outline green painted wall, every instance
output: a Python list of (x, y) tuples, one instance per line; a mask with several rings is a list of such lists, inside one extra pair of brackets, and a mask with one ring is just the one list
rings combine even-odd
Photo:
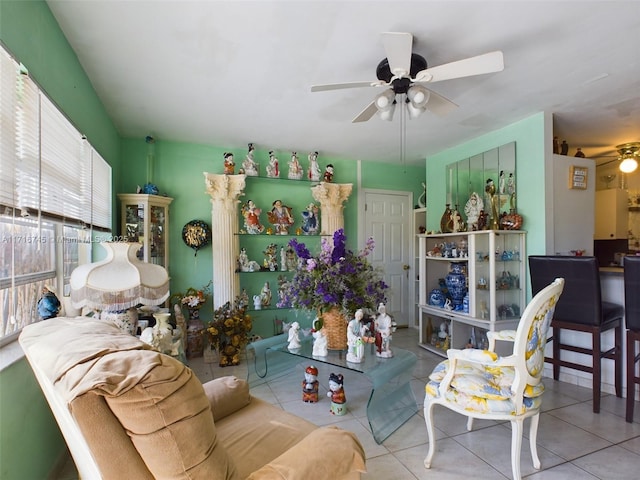
[[(113, 168), (114, 192), (118, 190), (120, 141), (117, 131), (93, 89), (76, 56), (60, 30), (46, 3), (39, 0), (0, 0), (0, 39), (13, 55), (28, 68), (30, 75), (87, 138)], [(48, 406), (25, 359), (21, 359), (0, 373), (0, 478), (8, 480), (45, 479), (65, 448), (65, 444)]]
[(448, 164), (467, 158), (513, 141), (516, 141), (516, 186), (518, 211), (523, 217), (523, 227), (527, 232), (527, 255), (545, 254), (545, 240), (547, 233), (545, 206), (545, 148), (549, 127), (549, 118), (543, 113), (538, 113), (520, 121), (429, 157), (426, 162), (428, 188), (427, 192), (428, 230), (439, 230), (439, 222), (445, 207), (446, 195), (446, 178), (445, 169)]
[[(199, 219), (211, 224), (211, 208), (210, 197), (205, 191), (204, 172), (223, 174), (223, 154), (228, 151), (233, 153), (237, 172), (248, 151), (195, 144), (159, 140), (151, 147), (142, 139), (123, 139), (122, 144), (122, 163), (127, 166), (123, 173), (121, 193), (134, 193), (137, 187), (147, 183), (147, 162), (151, 148), (153, 152), (153, 181), (162, 193), (174, 198), (170, 208), (170, 229), (169, 233), (171, 292), (184, 292), (188, 287), (200, 288), (210, 281), (212, 273), (212, 252), (210, 246), (202, 249), (197, 254), (183, 243), (181, 235), (182, 227), (190, 220)], [(251, 199), (263, 210), (261, 222), (268, 227), (266, 213), (274, 200), (279, 199), (292, 208), (298, 226), (300, 222), (300, 213), (313, 199), (309, 189), (311, 185), (304, 181), (297, 182), (247, 178), (247, 195), (240, 198), (241, 203)], [(420, 179), (425, 177), (425, 166), (401, 168), (396, 165), (362, 162), (362, 188), (414, 191), (416, 201), (422, 190)], [(334, 183), (353, 183), (354, 189), (344, 209), (348, 245), (354, 250), (358, 248), (357, 227), (357, 161), (338, 158), (323, 158), (321, 154), (318, 159), (322, 170), (330, 162), (335, 168)], [(254, 333), (269, 337), (273, 332), (273, 317), (285, 318), (284, 311), (255, 313)], [(250, 297), (258, 293), (265, 279), (264, 275), (244, 276), (242, 280), (242, 285), (249, 285), (247, 292)], [(264, 243), (245, 238), (250, 258), (261, 263), (264, 257), (261, 249)], [(291, 152), (276, 150), (282, 178), (286, 179)], [(265, 167), (268, 161), (268, 149), (256, 147), (254, 158), (260, 165), (261, 176), (266, 176)], [(312, 251), (319, 247), (319, 239), (311, 237), (304, 240)], [(202, 318), (210, 318), (212, 306), (210, 301), (202, 310)], [(307, 154), (300, 152), (298, 158), (306, 171), (308, 165)], [(279, 246), (286, 246), (286, 241), (274, 235), (274, 242)], [(276, 292), (275, 285), (270, 284), (275, 299)], [(306, 325), (309, 318), (303, 318), (302, 323)], [(244, 222), (239, 214), (240, 226)]]

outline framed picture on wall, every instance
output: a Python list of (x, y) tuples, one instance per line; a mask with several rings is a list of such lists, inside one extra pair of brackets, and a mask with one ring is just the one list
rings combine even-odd
[(588, 167), (572, 165), (570, 166), (569, 179), (569, 189), (587, 189)]

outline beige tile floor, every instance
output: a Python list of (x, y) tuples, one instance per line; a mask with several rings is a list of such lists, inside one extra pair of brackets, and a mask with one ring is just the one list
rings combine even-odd
[[(427, 447), (427, 436), (421, 407), (419, 412), (380, 445), (375, 442), (369, 430), (365, 410), (371, 384), (362, 376), (345, 370), (345, 389), (349, 411), (343, 418), (329, 414), (329, 400), (322, 397), (317, 404), (302, 403), (300, 385), (307, 362), (302, 362), (292, 374), (252, 389), (252, 394), (319, 425), (334, 424), (356, 433), (366, 451), (368, 473), (362, 476), (366, 480), (465, 479), (500, 479), (511, 478), (510, 453), (510, 424), (476, 420), (473, 432), (466, 431), (466, 418), (439, 407), (434, 411), (438, 436), (435, 456), (430, 470), (424, 469), (423, 462)], [(634, 424), (624, 420), (625, 401), (612, 395), (603, 395), (600, 414), (592, 414), (591, 390), (545, 378), (546, 389), (538, 435), (538, 449), (542, 467), (539, 471), (533, 468), (527, 440), (523, 441), (521, 467), (523, 477), (532, 480), (545, 480), (640, 479), (640, 405), (636, 403)], [(395, 333), (392, 345), (415, 352), (418, 358), (412, 383), (418, 405), (422, 406), (425, 383), (430, 372), (441, 359), (417, 346), (417, 330), (403, 329)], [(189, 361), (191, 367), (203, 382), (226, 375), (246, 377), (247, 367), (246, 362), (237, 367), (222, 368), (198, 358)], [(318, 364), (321, 394), (327, 391), (329, 373), (338, 369)], [(78, 477), (70, 460), (57, 480), (74, 480)]]

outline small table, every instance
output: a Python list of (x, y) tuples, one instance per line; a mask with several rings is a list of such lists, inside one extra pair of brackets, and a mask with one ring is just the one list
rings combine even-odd
[(418, 411), (417, 404), (410, 383), (417, 358), (414, 353), (398, 348), (393, 348), (394, 357), (381, 359), (368, 351), (362, 363), (346, 362), (346, 351), (330, 350), (326, 357), (312, 356), (312, 337), (306, 337), (301, 342), (301, 348), (291, 351), (287, 349), (288, 342), (285, 334), (251, 343), (247, 346), (248, 382), (252, 387), (271, 379), (291, 373), (292, 369), (302, 358), (343, 368), (365, 375), (371, 382), (373, 387), (367, 404), (367, 417), (374, 438), (379, 445)]

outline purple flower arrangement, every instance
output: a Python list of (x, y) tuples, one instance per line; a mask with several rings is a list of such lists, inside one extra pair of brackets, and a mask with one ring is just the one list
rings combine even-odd
[(320, 313), (336, 307), (346, 315), (351, 317), (358, 308), (375, 311), (379, 303), (386, 302), (386, 293), (388, 286), (383, 280), (381, 271), (370, 263), (367, 257), (373, 251), (375, 244), (373, 239), (369, 238), (363, 250), (357, 253), (346, 248), (346, 237), (342, 228), (333, 234), (333, 243), (324, 237), (321, 241), (321, 250), (317, 256), (312, 256), (305, 244), (293, 239), (288, 243), (295, 251), (298, 257), (298, 268), (292, 279), (284, 287), (277, 307), (292, 308)]

